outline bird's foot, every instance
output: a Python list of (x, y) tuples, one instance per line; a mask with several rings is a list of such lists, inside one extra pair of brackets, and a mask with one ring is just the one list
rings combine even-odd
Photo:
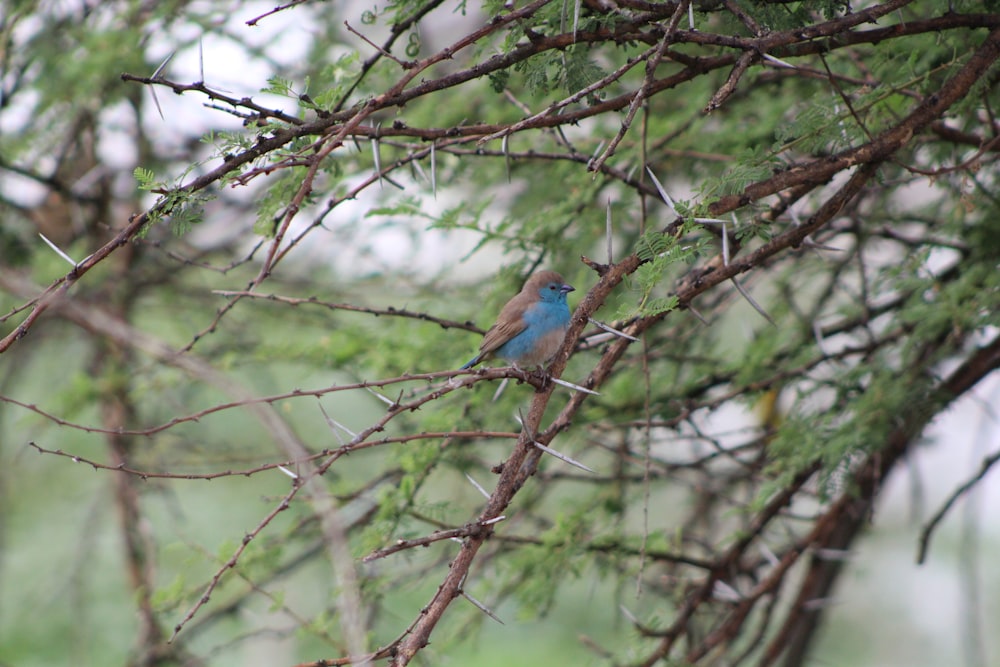
[(536, 388), (536, 391), (545, 391), (548, 387), (552, 380), (551, 375), (546, 368), (540, 365), (532, 370), (527, 370), (522, 368), (515, 363), (511, 366), (518, 374), (518, 381), (529, 384)]
[(537, 391), (543, 391), (547, 390), (552, 380), (552, 376), (546, 368), (540, 365), (527, 374), (530, 378), (529, 383), (536, 387)]

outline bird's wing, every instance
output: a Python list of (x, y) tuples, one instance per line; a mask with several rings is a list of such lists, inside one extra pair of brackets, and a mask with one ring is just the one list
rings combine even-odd
[(493, 352), (519, 334), (526, 328), (526, 324), (520, 318), (515, 321), (497, 322), (485, 335), (480, 347), (480, 352), (485, 354)]
[(480, 354), (486, 354), (491, 353), (506, 343), (526, 329), (527, 325), (524, 319), (524, 314), (527, 308), (526, 299), (522, 299), (519, 294), (504, 306), (496, 322), (486, 333), (480, 346)]

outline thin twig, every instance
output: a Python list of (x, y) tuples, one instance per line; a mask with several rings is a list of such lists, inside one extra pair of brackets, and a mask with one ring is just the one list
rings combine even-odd
[(992, 466), (1000, 461), (1000, 450), (982, 460), (978, 473), (954, 490), (951, 494), (921, 531), (916, 564), (924, 564), (930, 546), (930, 542), (934, 531), (957, 501), (986, 477)]

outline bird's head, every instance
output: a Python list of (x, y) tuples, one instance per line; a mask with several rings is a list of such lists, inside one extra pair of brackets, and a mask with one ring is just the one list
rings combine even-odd
[(565, 302), (567, 293), (576, 289), (570, 285), (565, 283), (561, 275), (553, 271), (542, 271), (533, 275), (525, 285), (524, 290), (539, 296), (540, 300), (550, 302)]

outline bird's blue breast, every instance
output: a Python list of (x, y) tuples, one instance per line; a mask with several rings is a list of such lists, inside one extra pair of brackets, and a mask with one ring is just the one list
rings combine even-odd
[(527, 327), (521, 332), (496, 350), (495, 355), (525, 367), (544, 364), (557, 352), (568, 327), (571, 315), (564, 298), (558, 301), (539, 301), (527, 309), (522, 317)]

